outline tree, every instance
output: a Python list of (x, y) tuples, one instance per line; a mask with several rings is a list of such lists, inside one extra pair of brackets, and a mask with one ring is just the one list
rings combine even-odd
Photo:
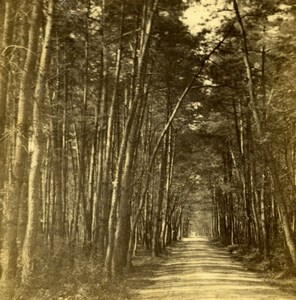
[[(43, 42), (40, 58), (39, 67), (34, 95), (32, 124), (33, 130), (32, 145), (33, 143), (33, 152), (31, 156), (31, 163), (28, 184), (28, 219), (25, 238), (22, 253), (22, 283), (27, 284), (30, 280), (34, 270), (34, 266), (39, 242), (38, 237), (40, 230), (41, 205), (40, 192), (40, 174), (42, 163), (42, 159), (45, 145), (44, 144), (45, 138), (43, 134), (42, 122), (43, 118), (42, 112), (43, 103), (45, 102), (46, 88), (46, 75), (49, 57), (48, 52), (50, 44), (54, 9), (54, 0), (50, 0), (46, 12), (47, 16)], [(41, 8), (39, 8), (36, 14), (41, 12)], [(41, 17), (36, 16), (36, 19)]]
[[(296, 246), (291, 227), (288, 216), (288, 213), (284, 195), (282, 193), (281, 184), (279, 179), (278, 170), (278, 166), (276, 165), (276, 161), (273, 154), (269, 149), (269, 147), (263, 144), (263, 150), (269, 162), (269, 167), (273, 178), (274, 184), (276, 191), (276, 200), (279, 207), (281, 213), (282, 223), (285, 235), (286, 242), (289, 249), (292, 260), (294, 265), (296, 264)], [(249, 91), (248, 91), (251, 110), (252, 111), (257, 133), (260, 140), (264, 139), (264, 134), (261, 121), (259, 115), (255, 95), (255, 89), (252, 74), (252, 70), (249, 55), (246, 32), (243, 23), (236, 0), (233, 1), (234, 9), (239, 25), (242, 37), (242, 43), (244, 59), (248, 81), (248, 85)]]
[(6, 2), (2, 4), (1, 10), (3, 23), (1, 23), (2, 27), (1, 28), (3, 33), (2, 36), (1, 43), (0, 70), (0, 121), (0, 164), (3, 170), (0, 175), (0, 236), (2, 241), (3, 231), (2, 225), (3, 215), (4, 189), (5, 180), (5, 176), (7, 171), (6, 166), (6, 149), (7, 151), (6, 142), (5, 132), (6, 126), (6, 117), (8, 97), (8, 91), (9, 79), (11, 67), (10, 60), (12, 55), (13, 33), (16, 11), (16, 1)]
[(12, 171), (11, 182), (9, 182), (7, 194), (4, 204), (4, 231), (2, 257), (2, 270), (1, 285), (4, 298), (10, 299), (14, 290), (15, 279), (17, 267), (17, 231), (19, 204), (21, 201), (22, 186), (25, 180), (24, 175), (25, 171), (24, 167), (28, 158), (26, 149), (28, 148), (28, 130), (30, 123), (32, 98), (31, 83), (35, 81), (35, 75), (34, 71), (36, 64), (36, 58), (35, 53), (37, 53), (39, 37), (40, 1), (35, 1), (32, 6), (31, 23), (28, 34), (29, 38), (23, 74), (20, 82), (17, 123), (17, 128), (15, 146), (15, 153), (12, 165)]

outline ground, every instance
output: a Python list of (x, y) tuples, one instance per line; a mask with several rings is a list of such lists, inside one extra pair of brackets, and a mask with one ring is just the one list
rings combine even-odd
[[(225, 249), (217, 247), (210, 243), (208, 239), (201, 237), (193, 237), (184, 239), (176, 244), (172, 249), (171, 254), (168, 259), (163, 260), (160, 265), (152, 272), (146, 272), (145, 285), (141, 285), (136, 287), (133, 299), (136, 300), (163, 300), (180, 299), (185, 300), (222, 299), (226, 300), (233, 299), (243, 300), (247, 299), (252, 300), (266, 299), (285, 300), (296, 300), (295, 295), (285, 292), (274, 286), (270, 285), (255, 273), (248, 270), (239, 262), (234, 259)], [(139, 280), (139, 278), (134, 278), (134, 280)]]

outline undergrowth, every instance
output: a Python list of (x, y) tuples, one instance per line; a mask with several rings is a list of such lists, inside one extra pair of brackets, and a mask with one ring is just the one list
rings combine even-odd
[[(241, 262), (246, 269), (256, 272), (270, 284), (273, 286), (276, 286), (285, 292), (292, 293), (296, 295), (296, 271), (288, 259), (284, 249), (280, 248), (277, 248), (270, 254), (269, 259), (264, 259), (258, 248), (248, 248), (246, 245), (238, 244), (229, 246), (224, 250), (227, 250), (233, 258)], [(220, 244), (216, 242), (215, 245)], [(221, 244), (218, 246), (223, 247)]]
[(68, 260), (64, 257), (61, 259), (54, 258), (49, 262), (41, 261), (43, 264), (39, 272), (37, 272), (30, 285), (25, 286), (18, 289), (15, 296), (16, 300), (88, 300), (123, 300), (131, 298), (131, 291), (123, 279), (113, 280), (115, 281), (108, 280), (103, 271), (103, 267), (101, 263), (81, 255), (79, 258), (72, 261)]
[(76, 250), (75, 256), (69, 249), (62, 249), (56, 253), (51, 253), (45, 252), (39, 255), (40, 258), (36, 264), (34, 277), (29, 285), (18, 288), (13, 300), (127, 300), (136, 298), (137, 290), (150, 285), (153, 274), (159, 267), (169, 256), (169, 251), (157, 257), (152, 258), (151, 251), (140, 249), (134, 260), (134, 267), (125, 275), (115, 280), (107, 279), (106, 275), (103, 270), (102, 258), (98, 257), (88, 257), (82, 254), (82, 251)]

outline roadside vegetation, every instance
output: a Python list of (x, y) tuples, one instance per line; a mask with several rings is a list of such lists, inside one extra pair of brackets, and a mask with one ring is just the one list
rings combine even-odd
[(295, 268), (291, 264), (284, 252), (276, 254), (272, 259), (268, 261), (264, 259), (258, 248), (248, 248), (247, 245), (239, 244), (228, 245), (227, 247), (217, 240), (213, 239), (210, 244), (216, 247), (224, 249), (233, 259), (240, 262), (246, 270), (249, 270), (256, 273), (268, 283), (272, 286), (275, 286), (287, 293), (296, 295), (296, 275)]

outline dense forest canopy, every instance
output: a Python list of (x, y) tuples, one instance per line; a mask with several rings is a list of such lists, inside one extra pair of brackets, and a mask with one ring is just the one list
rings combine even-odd
[[(160, 255), (168, 245), (193, 231), (214, 237), (226, 244), (243, 244), (250, 248), (256, 248), (264, 260), (273, 266), (296, 265), (295, 233), (296, 229), (296, 89), (294, 84), (296, 51), (296, 7), (292, 0), (281, 1), (193, 0), (35, 0), (29, 1), (7, 0), (0, 2), (0, 145), (1, 297), (11, 299), (49, 274), (61, 275), (64, 268), (75, 269), (81, 256), (98, 266), (106, 278), (116, 278), (132, 269), (134, 256), (142, 249), (149, 250), (152, 256)], [(37, 297), (45, 289), (40, 282)]]

